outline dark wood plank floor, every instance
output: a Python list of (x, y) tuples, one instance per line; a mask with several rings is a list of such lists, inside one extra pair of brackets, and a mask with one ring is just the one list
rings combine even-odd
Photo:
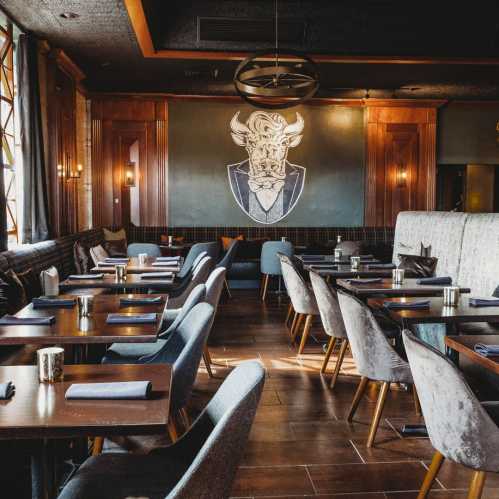
[[(295, 347), (291, 346), (284, 324), (287, 302), (273, 294), (264, 306), (258, 299), (258, 291), (233, 291), (233, 298), (221, 304), (210, 343), (211, 358), (217, 365), (215, 369), (216, 379), (209, 379), (204, 371), (199, 374), (192, 403), (192, 411), (199, 410), (209, 399), (232, 367), (247, 359), (259, 359), (267, 368), (267, 379), (264, 392), (240, 470), (233, 488), (233, 498), (257, 498), (333, 497), (339, 499), (415, 499), (433, 452), (430, 442), (424, 438), (402, 438), (398, 431), (403, 423), (421, 421), (415, 414), (411, 395), (396, 388), (391, 390), (374, 449), (366, 449), (365, 441), (377, 394), (377, 386), (372, 386), (358, 410), (354, 423), (350, 425), (344, 419), (358, 381), (352, 358), (348, 356), (334, 392), (329, 387), (330, 374), (321, 378), (319, 370), (323, 357), (321, 342), (326, 341), (319, 322), (313, 327), (313, 337), (301, 358), (297, 358)], [(441, 499), (465, 499), (470, 472), (459, 466), (446, 463), (430, 497)], [(499, 476), (489, 474), (484, 499), (499, 498)], [(330, 373), (336, 357), (332, 357), (329, 368)]]

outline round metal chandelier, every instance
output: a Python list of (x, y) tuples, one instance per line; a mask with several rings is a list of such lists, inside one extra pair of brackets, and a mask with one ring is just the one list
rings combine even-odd
[(255, 106), (270, 109), (280, 109), (294, 106), (304, 102), (315, 94), (319, 87), (319, 77), (316, 64), (311, 58), (295, 50), (280, 50), (278, 44), (278, 23), (277, 0), (275, 0), (275, 48), (256, 52), (241, 62), (237, 68), (234, 77), (234, 84), (237, 92), (247, 102)]

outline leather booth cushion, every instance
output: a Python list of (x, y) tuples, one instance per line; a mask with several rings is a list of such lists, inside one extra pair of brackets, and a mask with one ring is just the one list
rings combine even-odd
[(238, 245), (236, 255), (236, 260), (239, 261), (255, 260), (259, 260), (261, 256), (262, 245), (268, 239), (253, 239), (251, 240), (241, 240)]
[(23, 285), (16, 273), (11, 269), (4, 272), (0, 272), (0, 285), (5, 291), (5, 295), (7, 299), (7, 312), (11, 314), (15, 313), (26, 305), (28, 302), (25, 290)]

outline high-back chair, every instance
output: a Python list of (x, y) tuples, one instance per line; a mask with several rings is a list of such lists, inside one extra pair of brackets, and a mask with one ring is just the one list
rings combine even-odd
[(161, 252), (160, 248), (157, 244), (149, 243), (133, 243), (128, 245), (127, 250), (127, 255), (130, 257), (135, 257), (141, 254), (146, 254), (150, 257), (157, 257), (161, 256)]
[(313, 317), (319, 315), (319, 312), (314, 294), (295, 267), (289, 257), (279, 253), (279, 257), (282, 269), (282, 274), (286, 287), (289, 296), (295, 312), (295, 316), (291, 330), (291, 336), (293, 343), (297, 336), (301, 323), (305, 317), (305, 322), (299, 347), (298, 354), (302, 354), (312, 325)]
[(233, 240), (227, 250), (225, 254), (219, 262), (218, 261), (217, 267), (222, 267), (226, 269), (226, 275), (225, 273), (224, 283), (223, 283), (229, 297), (230, 299), (231, 295), (230, 290), (226, 276), (230, 271), (238, 249), (239, 244), (240, 240)]
[(412, 384), (413, 382), (409, 365), (394, 349), (378, 324), (370, 309), (357, 298), (338, 290), (338, 299), (352, 354), (361, 378), (359, 386), (355, 394), (351, 407), (347, 416), (347, 421), (351, 421), (363, 396), (369, 381), (381, 382), (381, 386), (367, 441), (367, 447), (372, 447), (391, 382)]
[(100, 244), (98, 245), (90, 248), (89, 252), (93, 262), (95, 266), (97, 266), (99, 262), (104, 261), (107, 257), (108, 259), (109, 255), (105, 249)]
[(121, 454), (105, 454), (89, 458), (65, 486), (58, 499), (108, 499), (112, 497), (165, 497), (171, 499), (206, 498), (227, 499), (230, 495), (234, 479), (245, 449), (251, 427), (261, 395), (265, 379), (264, 368), (257, 362), (249, 361), (243, 363), (232, 371), (188, 431), (171, 446), (156, 450), (147, 455)]
[(292, 256), (294, 253), (294, 248), (291, 242), (287, 241), (266, 241), (262, 246), (260, 265), (263, 280), (263, 284), (261, 290), (261, 295), (262, 301), (265, 301), (268, 289), (269, 280), (271, 276), (282, 276), (282, 272), (278, 253), (288, 256)]
[(447, 357), (406, 330), (403, 333), (403, 340), (414, 380), (419, 396), (422, 411), (431, 443), (436, 451), (417, 498), (426, 498), (445, 458), (474, 470), (467, 497), (477, 499), (481, 497), (487, 472), (499, 473), (499, 436), (497, 403), (480, 403), (457, 367)]
[(197, 243), (192, 246), (184, 260), (184, 262), (181, 270), (177, 276), (180, 280), (181, 279), (187, 276), (192, 269), (197, 258), (201, 253), (205, 253), (205, 256), (209, 256), (216, 262), (218, 258), (220, 250), (220, 245), (216, 242), (207, 242), (205, 243)]
[(334, 388), (337, 378), (339, 374), (346, 350), (348, 346), (348, 339), (340, 308), (336, 291), (330, 287), (324, 278), (314, 271), (310, 271), (310, 278), (320, 315), (324, 330), (330, 337), (325, 357), (321, 369), (322, 374), (326, 371), (328, 362), (336, 342), (340, 341), (340, 348), (331, 383), (331, 388)]

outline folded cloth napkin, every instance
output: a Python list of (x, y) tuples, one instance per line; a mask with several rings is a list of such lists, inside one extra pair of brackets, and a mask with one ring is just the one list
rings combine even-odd
[(499, 345), (487, 345), (482, 343), (478, 343), (474, 345), (474, 351), (484, 356), (499, 356)]
[(152, 389), (152, 383), (149, 381), (130, 381), (126, 382), (90, 383), (72, 384), (65, 393), (65, 399), (149, 399)]
[(338, 270), (338, 265), (332, 264), (314, 264), (310, 266), (312, 269), (325, 270)]
[(152, 297), (132, 298), (121, 298), (120, 301), (120, 305), (126, 306), (141, 305), (145, 305), (158, 304), (163, 302), (163, 298), (160, 296), (156, 297)]
[(55, 323), (55, 316), (41, 317), (24, 317), (20, 318), (15, 316), (9, 315), (4, 315), (0, 320), (0, 326), (21, 325), (50, 325)]
[(371, 259), (370, 260), (374, 259), (374, 255), (370, 254), (363, 254), (359, 255), (362, 261), (363, 260), (367, 260)]
[(9, 382), (0, 383), (0, 400), (6, 400), (11, 398), (15, 393), (15, 387), (13, 383), (9, 381)]
[(383, 263), (372, 263), (367, 266), (369, 270), (370, 269), (393, 269), (396, 267), (395, 264), (391, 263), (381, 264)]
[(181, 256), (170, 256), (168, 257), (156, 257), (156, 261), (159, 262), (176, 262), (180, 261)]
[(416, 280), (417, 284), (439, 285), (448, 285), (452, 284), (452, 278), (447, 276), (443, 277), (432, 277), (420, 278)]
[(32, 299), (33, 308), (39, 308), (62, 307), (73, 307), (76, 303), (76, 299), (72, 298), (59, 298), (41, 297), (37, 297)]
[(401, 302), (395, 302), (385, 301), (383, 304), (384, 307), (388, 309), (407, 310), (428, 309), (430, 306), (430, 300), (417, 300), (419, 301)]
[(179, 267), (178, 266), (175, 262), (159, 261), (155, 261), (157, 262), (153, 262), (151, 265), (155, 267), (168, 268), (176, 269)]
[(143, 279), (159, 279), (170, 278), (174, 275), (173, 274), (172, 272), (151, 272), (147, 273), (144, 273), (140, 274), (140, 278)]
[(312, 260), (323, 261), (326, 259), (325, 255), (301, 255), (302, 260)]
[(103, 261), (106, 263), (127, 263), (129, 262), (129, 258), (127, 257), (108, 257)]
[(136, 324), (155, 323), (157, 318), (157, 314), (153, 313), (135, 314), (129, 314), (109, 313), (106, 320), (106, 323), (111, 324)]
[(96, 274), (86, 274), (72, 275), (68, 276), (69, 281), (70, 280), (88, 280), (101, 279), (105, 278), (103, 273), (98, 273)]
[[(97, 264), (97, 266), (102, 267), (110, 267), (114, 266), (118, 263), (119, 264), (120, 262), (115, 262), (99, 261)], [(125, 263), (127, 262), (122, 262)]]
[(352, 284), (369, 284), (380, 283), (382, 282), (382, 278), (351, 278), (353, 279), (348, 279), (348, 282)]
[(499, 306), (499, 298), (475, 298), (471, 297), (470, 299), (469, 297), (469, 305), (473, 307), (490, 307)]

